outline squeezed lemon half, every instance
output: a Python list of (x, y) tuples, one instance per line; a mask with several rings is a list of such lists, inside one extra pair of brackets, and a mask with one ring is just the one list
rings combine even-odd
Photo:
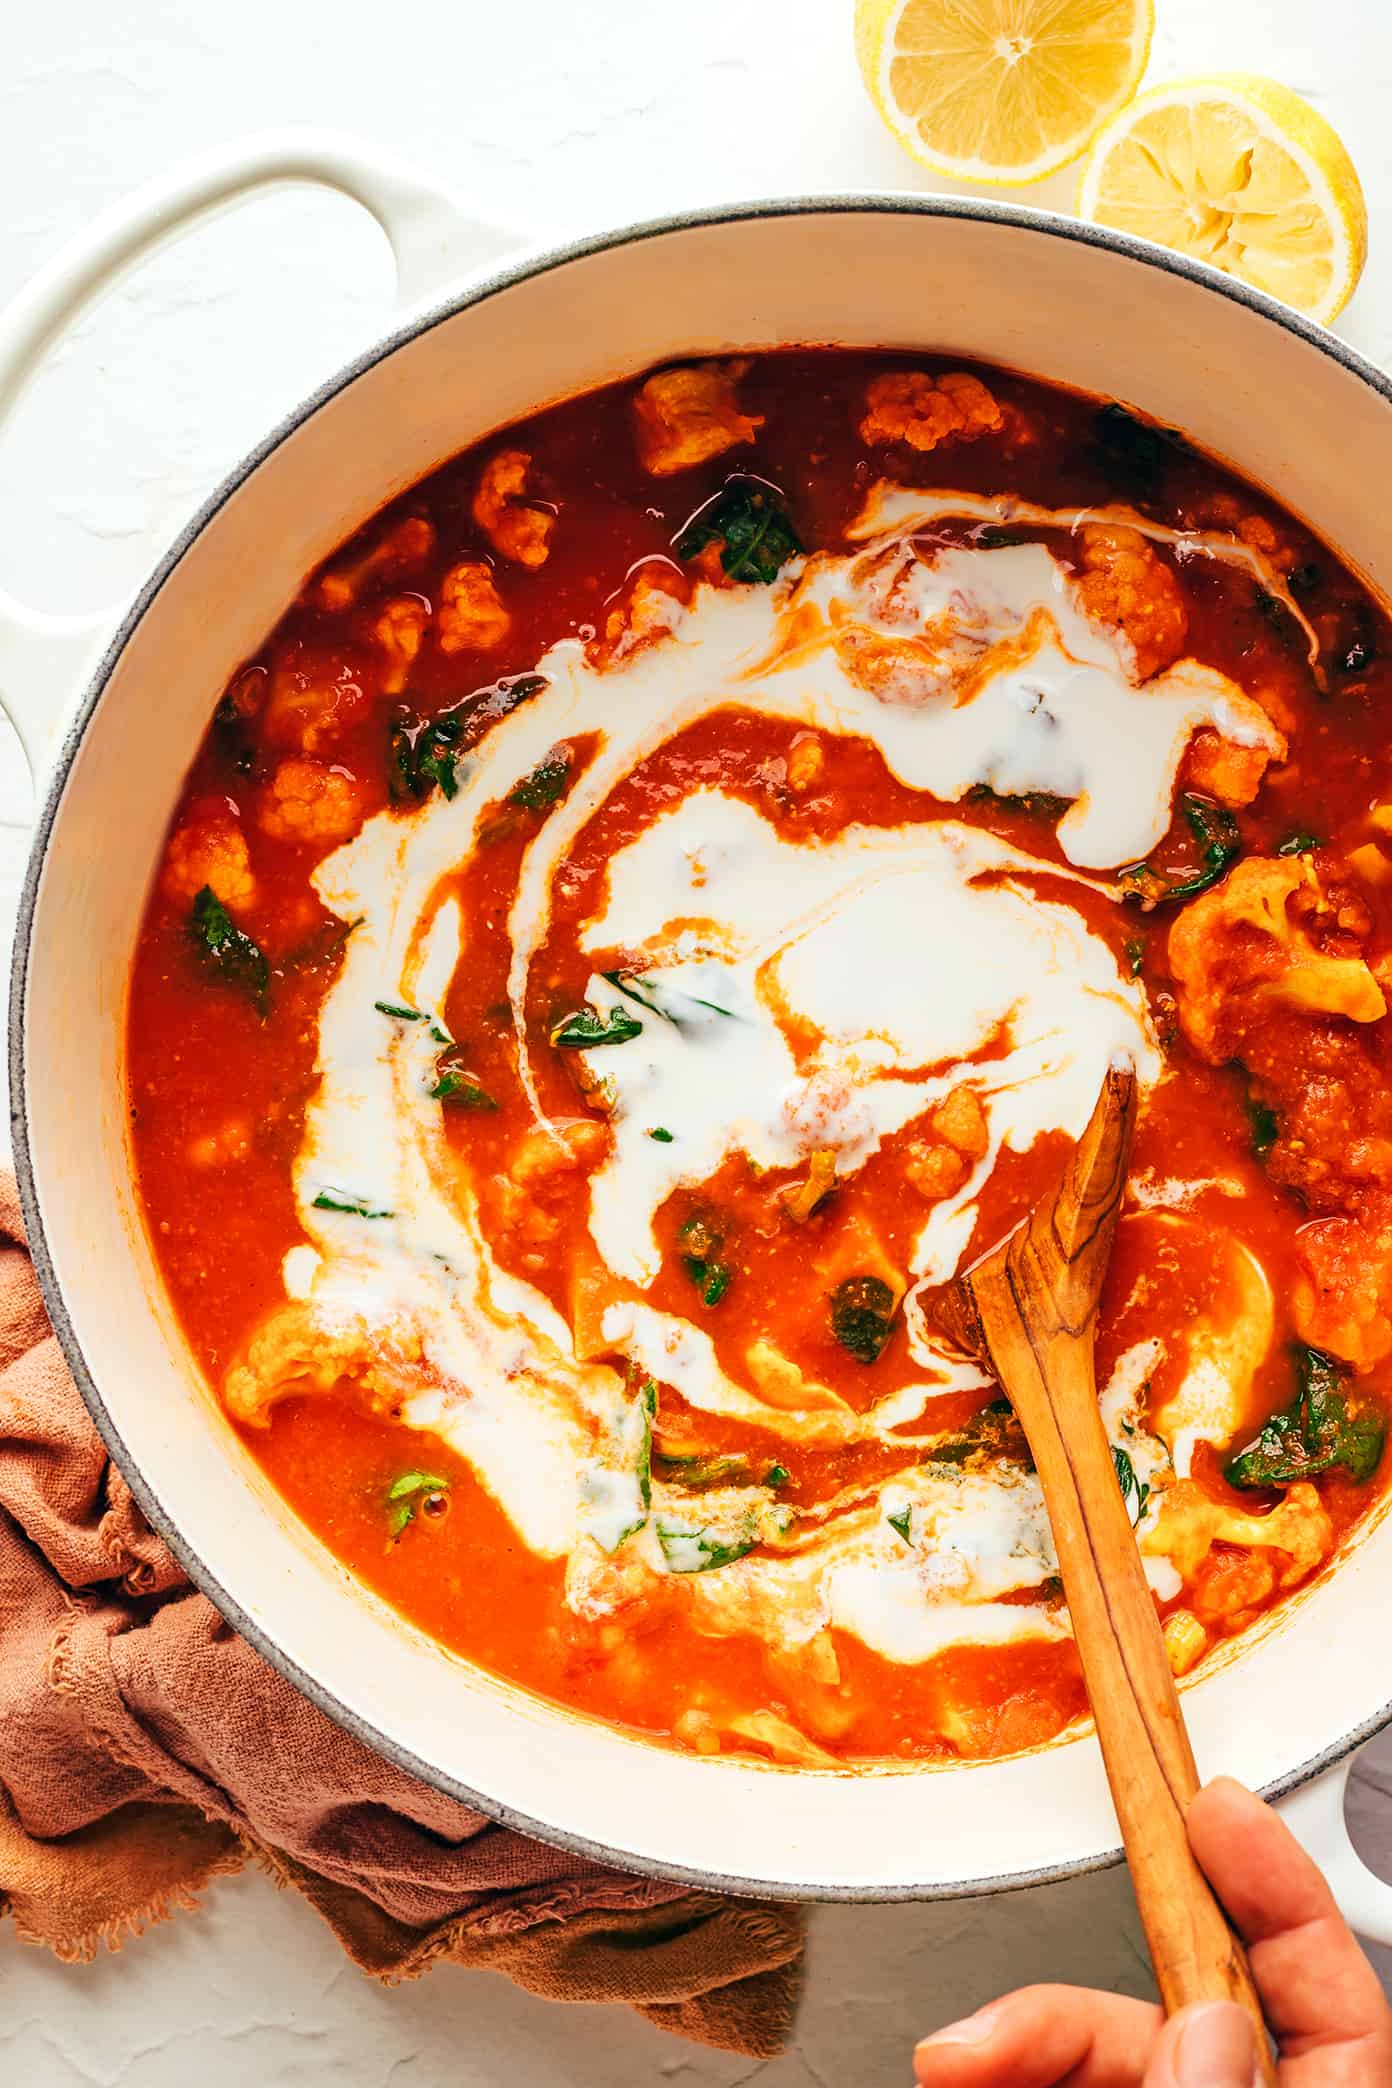
[(1083, 218), (1149, 239), (1216, 266), (1322, 322), (1328, 323), (1349, 299), (1363, 269), (1367, 244), (1367, 210), (1356, 171), (1338, 135), (1321, 115), (1293, 91), (1265, 78), (1236, 75), (1178, 82), (1146, 93), (1111, 119), (1097, 137), (1083, 170), (1077, 208)]
[(1011, 184), (1038, 180), (1080, 156), (1101, 125), (1130, 100), (1144, 71), (1153, 25), (1152, 0), (856, 0), (856, 54), (871, 98), (885, 124), (915, 159), (943, 174), (979, 182)]

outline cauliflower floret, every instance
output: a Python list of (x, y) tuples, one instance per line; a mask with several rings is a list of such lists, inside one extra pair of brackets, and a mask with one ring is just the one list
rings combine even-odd
[(955, 1087), (930, 1117), (927, 1138), (913, 1140), (905, 1150), (903, 1170), (908, 1182), (928, 1201), (938, 1201), (958, 1191), (989, 1148), (989, 1131), (985, 1112), (977, 1092), (970, 1084), (963, 1083)]
[(716, 1719), (708, 1710), (689, 1707), (677, 1715), (673, 1723), (673, 1737), (681, 1744), (701, 1755), (715, 1755), (721, 1752), (720, 1734)]
[(556, 1120), (549, 1126), (535, 1125), (524, 1134), (513, 1155), (509, 1171), (514, 1185), (524, 1187), (558, 1173), (565, 1173), (591, 1166), (601, 1158), (609, 1143), (610, 1133), (606, 1125), (593, 1119)]
[(430, 617), (430, 606), (423, 596), (408, 594), (390, 600), (383, 608), (374, 627), (374, 636), (386, 656), (381, 688), (386, 695), (398, 695), (406, 686), (410, 671), (419, 653)]
[(992, 643), (984, 643), (972, 633), (959, 630), (957, 612), (950, 610), (923, 622), (914, 637), (892, 637), (858, 623), (844, 623), (834, 630), (833, 644), (837, 660), (848, 679), (883, 703), (915, 708), (948, 698), (958, 709), (971, 703), (987, 684), (1002, 672), (1017, 671), (1054, 637), (1052, 621), (1046, 609), (1037, 606), (1020, 629)]
[(517, 1183), (507, 1180), (497, 1183), (498, 1233), (527, 1266), (540, 1268), (546, 1265), (546, 1257), (535, 1251), (555, 1239), (560, 1229), (560, 1220)]
[(800, 1181), (786, 1185), (777, 1192), (778, 1200), (785, 1214), (797, 1224), (804, 1224), (819, 1205), (837, 1185), (836, 1153), (832, 1148), (815, 1150), (810, 1157), (806, 1174)]
[(1323, 956), (1317, 953), (1299, 961), (1283, 976), (1263, 990), (1268, 997), (1283, 1000), (1295, 1009), (1341, 1017), (1358, 1022), (1376, 1022), (1386, 1014), (1385, 996), (1367, 963), (1361, 958)]
[(1006, 426), (1005, 412), (980, 380), (966, 372), (950, 372), (936, 378), (922, 371), (884, 373), (871, 381), (866, 394), (866, 411), (859, 430), (862, 441), (871, 446), (903, 441), (915, 450), (927, 452), (949, 439), (969, 439), (1001, 432)]
[(651, 475), (665, 476), (706, 463), (733, 447), (753, 440), (764, 419), (742, 414), (735, 398), (735, 384), (748, 367), (746, 362), (682, 366), (657, 373), (646, 380), (633, 399), (639, 455), (644, 466)]
[(1188, 788), (1213, 798), (1226, 807), (1239, 808), (1250, 804), (1256, 796), (1268, 766), (1276, 756), (1269, 747), (1244, 746), (1225, 739), (1216, 731), (1205, 727), (1195, 735), (1188, 748), (1185, 766), (1185, 782)]
[(735, 1737), (766, 1749), (774, 1762), (800, 1768), (838, 1768), (842, 1766), (838, 1758), (814, 1742), (786, 1718), (767, 1708), (751, 1713), (740, 1713), (726, 1718), (725, 1729)]
[(1392, 1200), (1379, 1196), (1357, 1218), (1330, 1215), (1301, 1226), (1296, 1241), (1300, 1267), (1291, 1299), (1296, 1330), (1307, 1343), (1343, 1358), (1362, 1373), (1372, 1369), (1392, 1354)]
[(413, 1328), (395, 1323), (376, 1324), (364, 1317), (325, 1325), (307, 1303), (295, 1301), (274, 1309), (254, 1332), (241, 1359), (228, 1371), (223, 1388), (224, 1403), (233, 1418), (249, 1426), (267, 1427), (271, 1408), (284, 1397), (331, 1392), (345, 1380), (351, 1380), (373, 1412), (388, 1413), (430, 1381), (420, 1334)]
[(1208, 1633), (1193, 1614), (1185, 1610), (1173, 1611), (1165, 1621), (1163, 1631), (1165, 1647), (1172, 1673), (1178, 1677), (1188, 1673), (1197, 1663), (1207, 1649)]
[(268, 745), (315, 754), (339, 739), (364, 713), (372, 702), (364, 678), (345, 660), (323, 661), (296, 650), (275, 664), (262, 732)]
[(948, 1144), (936, 1144), (916, 1139), (905, 1148), (903, 1172), (908, 1182), (926, 1201), (935, 1202), (955, 1194), (967, 1179), (971, 1169), (965, 1157)]
[(526, 567), (537, 568), (546, 562), (557, 517), (554, 508), (529, 497), (526, 488), (532, 462), (531, 454), (517, 449), (498, 452), (484, 468), (471, 506), (474, 518), (501, 555)]
[(1333, 1525), (1316, 1488), (1304, 1480), (1289, 1487), (1280, 1503), (1266, 1514), (1254, 1514), (1207, 1496), (1195, 1480), (1179, 1480), (1162, 1493), (1158, 1508), (1141, 1524), (1139, 1546), (1144, 1553), (1168, 1557), (1187, 1585), (1196, 1582), (1215, 1542), (1279, 1554), (1275, 1583), (1285, 1590), (1308, 1576), (1333, 1549)]
[(1295, 1011), (1340, 1016), (1362, 1024), (1379, 1020), (1387, 1013), (1383, 991), (1363, 957), (1321, 950), (1310, 930), (1336, 933), (1344, 944), (1351, 942), (1307, 858), (1250, 858), (1236, 865), (1224, 882), (1197, 898), (1177, 916), (1168, 937), (1168, 960), (1175, 979), (1181, 1021), (1192, 1046), (1214, 1064), (1239, 1055), (1246, 1021), (1278, 1004)]
[(1226, 530), (1263, 556), (1280, 571), (1288, 571), (1297, 561), (1297, 554), (1268, 518), (1254, 513), (1245, 513), (1238, 498), (1230, 492), (1220, 491), (1207, 496), (1195, 505), (1187, 519), (1196, 527)]
[(501, 644), (510, 632), (512, 619), (498, 592), (491, 568), (481, 560), (464, 560), (452, 568), (441, 581), (439, 605), (436, 614), (436, 631), (441, 652), (451, 654), (465, 650), (490, 650)]
[(161, 875), (161, 890), (174, 903), (191, 904), (201, 890), (209, 887), (224, 906), (234, 910), (251, 904), (256, 896), (256, 881), (251, 870), (249, 852), (235, 804), (222, 797), (205, 797), (190, 804), (181, 823), (168, 842)]
[(680, 620), (689, 595), (685, 577), (666, 565), (651, 563), (641, 567), (607, 616), (602, 635), (587, 648), (590, 663), (601, 669), (615, 664), (645, 644), (669, 634)]
[(1238, 1059), (1247, 1069), (1255, 1098), (1273, 1114), (1275, 1134), (1264, 1162), (1271, 1180), (1298, 1193), (1314, 1216), (1298, 1233), (1299, 1272), (1291, 1295), (1296, 1328), (1303, 1339), (1367, 1371), (1392, 1353), (1392, 1107), (1374, 1034), (1371, 1050), (1365, 1034), (1387, 1011), (1383, 986), (1360, 952), (1370, 917), (1356, 890), (1323, 885), (1308, 858), (1257, 859), (1236, 866), (1225, 883), (1186, 907), (1171, 927), (1168, 948), (1181, 1021), (1192, 1044), (1212, 1064)]
[(937, 642), (938, 633), (931, 623), (920, 637), (891, 638), (858, 624), (847, 624), (836, 631), (833, 644), (837, 660), (850, 681), (881, 702), (909, 707), (921, 707), (951, 688), (954, 665), (952, 654)]
[(364, 807), (360, 786), (351, 772), (310, 759), (291, 758), (281, 762), (260, 794), (255, 814), (262, 830), (276, 840), (293, 843), (337, 844), (351, 837), (363, 823)]
[(1199, 1570), (1190, 1598), (1196, 1618), (1231, 1635), (1245, 1628), (1276, 1589), (1276, 1568), (1270, 1552), (1223, 1550), (1212, 1550)]
[(498, 1230), (527, 1268), (547, 1267), (549, 1245), (559, 1234), (562, 1220), (541, 1200), (553, 1178), (593, 1166), (602, 1158), (611, 1138), (608, 1125), (590, 1118), (553, 1120), (550, 1125), (535, 1124), (524, 1134), (515, 1149), (505, 1177), (499, 1178), (495, 1185)]
[(1236, 532), (1240, 540), (1267, 558), (1278, 571), (1288, 572), (1296, 563), (1296, 552), (1266, 517), (1253, 514), (1239, 520)]
[(318, 606), (331, 610), (340, 610), (353, 604), (369, 581), (386, 573), (400, 571), (423, 562), (435, 545), (435, 531), (430, 522), (420, 517), (407, 517), (400, 522), (360, 557), (330, 568), (320, 575), (312, 591)]
[(986, 1703), (969, 1698), (955, 1699), (943, 1689), (932, 1714), (933, 1725), (963, 1759), (978, 1759), (1036, 1748), (1057, 1734), (1067, 1721), (1065, 1711), (1050, 1698), (1030, 1691)]
[(630, 1622), (662, 1591), (662, 1576), (633, 1545), (623, 1545), (615, 1552), (606, 1554), (593, 1542), (575, 1544), (567, 1558), (564, 1593), (567, 1610), (591, 1622), (623, 1613)]
[(1174, 662), (1183, 651), (1188, 631), (1187, 612), (1177, 579), (1144, 536), (1131, 528), (1088, 524), (1079, 533), (1081, 576), (1075, 588), (1080, 609), (1092, 620), (1116, 632), (1130, 661), (1133, 681), (1141, 684)]
[(976, 1089), (969, 1084), (963, 1083), (955, 1087), (933, 1113), (931, 1121), (934, 1132), (975, 1162), (985, 1156), (989, 1144), (989, 1133), (985, 1112)]
[(825, 769), (826, 758), (824, 744), (817, 734), (810, 732), (800, 732), (793, 739), (786, 760), (785, 780), (788, 789), (796, 794), (802, 795), (820, 781)]

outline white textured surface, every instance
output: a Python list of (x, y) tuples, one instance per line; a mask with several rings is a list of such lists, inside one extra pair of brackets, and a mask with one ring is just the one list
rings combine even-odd
[[(885, 137), (864, 100), (850, 55), (850, 0), (654, 6), (653, 0), (523, 0), (503, 9), (433, 0), (388, 12), (246, 0), (229, 10), (192, 9), (182, 0), (74, 1), (62, 8), (10, 10), (0, 82), (0, 299), (106, 203), (187, 152), (271, 123), (334, 123), (395, 146), (505, 214), (561, 234), (726, 197), (825, 187), (929, 186)], [(1015, 1984), (1053, 1976), (1144, 1992), (1149, 1978), (1126, 1880), (1115, 1872), (1048, 1891), (935, 1908), (829, 1909), (815, 1915), (808, 1990), (794, 2050), (765, 2068), (676, 2044), (618, 2009), (558, 2010), (489, 1977), (446, 1970), (389, 1993), (359, 1978), (313, 1914), (255, 1877), (215, 1886), (199, 1916), (179, 1918), (92, 1967), (62, 1967), (0, 1930), (0, 2076), (43, 2088), (186, 2088), (317, 2088), (317, 2083), (612, 2084), (763, 2081), (770, 2088), (901, 2082), (913, 2036)], [(182, 519), (259, 430), (386, 320), (391, 266), (381, 236), (345, 202), (281, 194), (213, 227), (143, 271), (77, 329), (0, 442), (0, 582), (39, 607), (92, 607), (133, 587)], [(1370, 274), (1340, 330), (1379, 362), (1392, 362), (1392, 246), (1380, 246), (1377, 222), (1392, 208), (1392, 146), (1382, 89), (1392, 57), (1392, 22), (1360, 0), (1235, 0), (1163, 0), (1150, 77), (1247, 68), (1274, 72), (1328, 111), (1363, 173), (1374, 227)], [(1392, 1748), (1354, 1794), (1361, 1835), (1392, 1854)], [(0, 825), (0, 931), (6, 938), (24, 842), (14, 825)], [(0, 821), (24, 817), (28, 788), (7, 736), (0, 744)], [(1024, 197), (1067, 207), (1068, 175)], [(935, 1831), (930, 1786), (922, 1831)]]

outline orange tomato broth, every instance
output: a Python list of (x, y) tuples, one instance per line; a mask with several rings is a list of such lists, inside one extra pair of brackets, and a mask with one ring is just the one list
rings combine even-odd
[[(474, 740), (550, 643), (599, 631), (639, 560), (667, 560), (684, 522), (736, 472), (778, 487), (807, 549), (837, 549), (873, 478), (1016, 495), (1051, 506), (1138, 500), (1155, 519), (1192, 527), (1218, 502), (1271, 524), (1301, 570), (1331, 668), (1326, 691), (1247, 572), (1195, 559), (1176, 566), (1189, 614), (1188, 652), (1282, 709), (1291, 753), (1237, 818), (1246, 854), (1270, 854), (1293, 829), (1315, 825), (1330, 860), (1365, 835), (1366, 810), (1390, 779), (1384, 743), (1392, 654), (1382, 613), (1324, 547), (1278, 507), (1185, 446), (1167, 450), (1159, 490), (1138, 489), (1097, 434), (1098, 403), (997, 371), (982, 377), (1035, 431), (1024, 446), (987, 435), (919, 456), (901, 444), (870, 450), (857, 430), (867, 383), (884, 368), (948, 368), (934, 358), (809, 351), (755, 357), (739, 382), (741, 409), (764, 418), (756, 441), (670, 478), (651, 478), (636, 456), (627, 383), (554, 407), (511, 432), (556, 523), (547, 562), (533, 571), (498, 557), (470, 514), (473, 490), (496, 438), (453, 460), (371, 520), (328, 564), (346, 570), (404, 518), (427, 517), (435, 543), (406, 579), (384, 570), (343, 607), (326, 607), (311, 578), (226, 696), (191, 767), (172, 829), (213, 805), (233, 812), (248, 842), (257, 896), (234, 914), (271, 962), (269, 1009), (214, 976), (190, 936), (188, 899), (153, 886), (132, 969), (127, 1050), (132, 1147), (154, 1252), (194, 1356), (216, 1388), (262, 1317), (283, 1300), (282, 1259), (301, 1240), (290, 1176), (316, 1080), (317, 1011), (339, 965), (344, 925), (321, 906), (307, 880), (329, 846), (274, 837), (256, 818), (266, 779), (297, 745), (263, 700), (277, 676), (340, 692), (321, 757), (353, 781), (363, 818), (387, 806), (388, 723), (459, 710)], [(834, 1690), (752, 1636), (705, 1637), (691, 1626), (677, 1585), (643, 1612), (589, 1623), (563, 1604), (563, 1564), (531, 1554), (470, 1468), (443, 1443), (368, 1411), (346, 1381), (333, 1394), (288, 1398), (244, 1438), (288, 1503), (361, 1578), (441, 1643), (540, 1694), (664, 1741), (693, 1701), (722, 1712), (772, 1709), (845, 1759), (998, 1754), (1048, 1739), (1085, 1710), (1071, 1641), (960, 1646), (915, 1667), (884, 1660), (847, 1633), (833, 1633), (841, 1680)], [(1038, 890), (1067, 897), (1141, 978), (1176, 1078), (1150, 1095), (1137, 1135), (1133, 1171), (1240, 1183), (1241, 1196), (1203, 1191), (1173, 1239), (1144, 1211), (1122, 1222), (1100, 1321), (1099, 1383), (1121, 1350), (1145, 1334), (1181, 1331), (1211, 1300), (1220, 1244), (1235, 1228), (1265, 1266), (1276, 1299), (1277, 1332), (1235, 1444), (1290, 1400), (1290, 1302), (1305, 1211), (1255, 1154), (1244, 1072), (1197, 1058), (1176, 1021), (1165, 943), (1174, 908), (1147, 912), (1050, 877), (1056, 810), (984, 796), (949, 807), (896, 781), (871, 742), (823, 735), (826, 770), (809, 795), (785, 787), (793, 725), (724, 710), (665, 744), (619, 786), (577, 839), (533, 975), (529, 1026), (540, 1039), (558, 1007), (577, 1004), (595, 960), (579, 951), (577, 933), (601, 902), (608, 857), (696, 784), (713, 783), (752, 802), (787, 838), (827, 838), (850, 825), (969, 819), (1040, 857)], [(658, 1222), (667, 1257), (650, 1301), (697, 1319), (732, 1372), (755, 1335), (768, 1331), (806, 1372), (862, 1408), (914, 1375), (901, 1323), (874, 1365), (855, 1363), (829, 1334), (823, 1299), (845, 1229), (864, 1213), (902, 1262), (926, 1214), (898, 1173), (911, 1124), (800, 1226), (777, 1222), (775, 1195), (794, 1175), (755, 1178), (741, 1162), (670, 1200)], [(530, 1121), (517, 1089), (505, 1003), (507, 902), (522, 850), (546, 813), (502, 805), (496, 838), (456, 875), (471, 941), (446, 1003), (450, 1028), (497, 1109), (446, 1112), (451, 1136), (482, 1184), (484, 1221), (498, 1257), (570, 1313), (587, 1259), (583, 1171), (553, 1177), (534, 1197), (554, 1231), (540, 1254), (509, 1234), (498, 1200), (510, 1149)], [(384, 601), (404, 589), (434, 605), (444, 572), (463, 557), (486, 559), (512, 620), (503, 643), (484, 652), (422, 646), (404, 690), (391, 692), (371, 629)], [(659, 1387), (659, 1440), (790, 1470), (782, 1497), (796, 1505), (916, 1461), (886, 1444), (792, 1450), (778, 1434), (693, 1411)], [(998, 1239), (1047, 1180), (1061, 1149), (1052, 1139), (1024, 1157), (1005, 1153), (982, 1197), (972, 1252)], [(681, 1266), (680, 1226), (711, 1204), (725, 1215), (732, 1283), (717, 1308), (703, 1308)], [(446, 1510), (391, 1535), (385, 1497), (394, 1477), (415, 1466), (447, 1478)], [(543, 1104), (564, 1117), (602, 1117), (577, 1090), (566, 1053), (533, 1052)], [(1388, 1458), (1367, 1485), (1334, 1471), (1316, 1482), (1338, 1533), (1363, 1516), (1386, 1480)], [(1200, 1447), (1194, 1473), (1213, 1496), (1260, 1508), (1276, 1498), (1227, 1488), (1224, 1444)], [(1370, 886), (1371, 948), (1392, 945), (1392, 894)], [(959, 1427), (989, 1393), (935, 1401), (933, 1426)], [(1152, 863), (1185, 863), (1193, 851), (1179, 819)], [(1156, 1373), (1152, 1403), (1168, 1397), (1173, 1360)]]

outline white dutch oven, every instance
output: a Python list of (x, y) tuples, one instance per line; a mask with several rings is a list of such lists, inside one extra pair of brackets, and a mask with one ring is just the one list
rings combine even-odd
[[(0, 596), (0, 690), (34, 766), (50, 775), (23, 898), (14, 970), (11, 1042), (16, 1151), (35, 1256), (53, 1320), (97, 1424), (152, 1522), (231, 1622), (333, 1717), (427, 1781), (545, 1838), (662, 1875), (791, 1897), (884, 1899), (959, 1895), (1039, 1882), (1116, 1860), (1116, 1835), (1099, 1756), (1090, 1736), (1012, 1760), (932, 1771), (817, 1776), (663, 1751), (534, 1700), (446, 1655), (360, 1587), (286, 1510), (233, 1436), (185, 1353), (138, 1220), (126, 1145), (122, 1038), (127, 969), (150, 874), (180, 782), (230, 670), (260, 642), (308, 570), (379, 505), (474, 439), (536, 407), (675, 356), (795, 343), (929, 345), (1136, 402), (1275, 491), (1373, 581), (1392, 582), (1392, 505), (1368, 491), (1392, 484), (1392, 385), (1337, 341), (1271, 302), (1162, 252), (1041, 213), (967, 200), (870, 195), (765, 203), (633, 228), (501, 263), (515, 239), (421, 178), (335, 137), (267, 138), (201, 161), (100, 221), (0, 319), (0, 412), (83, 302), (179, 227), (264, 185), (300, 179), (345, 191), (377, 217), (391, 239), (411, 317), (278, 427), (211, 500), (156, 570), (108, 646), (94, 626), (36, 617)], [(1392, 1563), (1392, 1518), (1384, 1518), (1262, 1637), (1184, 1692), (1199, 1764), (1292, 1799), (1289, 1806), (1364, 1932), (1392, 1942), (1392, 1892), (1361, 1866), (1343, 1831), (1342, 1790), (1350, 1751), (1392, 1717), (1392, 1667), (1382, 1654)]]

